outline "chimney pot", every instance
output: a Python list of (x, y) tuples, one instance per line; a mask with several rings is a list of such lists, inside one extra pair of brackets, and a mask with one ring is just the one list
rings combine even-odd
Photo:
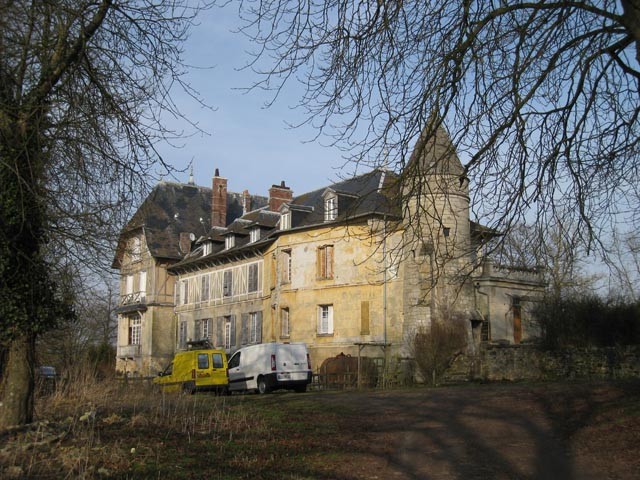
[(269, 190), (269, 209), (272, 211), (277, 212), (283, 204), (288, 203), (293, 199), (293, 193), (290, 188), (286, 186), (284, 179), (280, 185), (273, 185)]

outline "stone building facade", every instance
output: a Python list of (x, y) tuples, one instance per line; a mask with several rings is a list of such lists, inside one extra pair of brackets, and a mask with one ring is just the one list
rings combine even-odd
[[(409, 345), (414, 334), (434, 322), (460, 321), (466, 326), (472, 351), (482, 342), (501, 341), (516, 344), (536, 335), (527, 310), (544, 288), (536, 274), (492, 265), (482, 255), (482, 245), (496, 233), (469, 220), (469, 185), (463, 175), (464, 170), (444, 129), (428, 142), (421, 137), (403, 172), (395, 173), (381, 168), (295, 197), (284, 181), (271, 187), (268, 198), (227, 192), (227, 180), (215, 172), (211, 189), (191, 185), (161, 184), (158, 189), (170, 189), (186, 211), (181, 213), (169, 202), (154, 202), (165, 214), (146, 214), (143, 205), (123, 234), (114, 265), (121, 270), (123, 303), (119, 311), (118, 370), (151, 376), (190, 340), (205, 339), (231, 353), (245, 344), (272, 342), (307, 342), (314, 367), (340, 353), (378, 358), (386, 366), (412, 355)], [(147, 284), (151, 275), (165, 279), (164, 304), (148, 302), (130, 306), (128, 276), (137, 269), (126, 246), (137, 237), (145, 251)], [(175, 249), (168, 256), (144, 235), (159, 217), (165, 220), (154, 228), (163, 232), (165, 243)], [(141, 335), (130, 334), (134, 314), (142, 317)], [(202, 218), (211, 218), (209, 228), (203, 229)], [(200, 194), (185, 195), (192, 189)]]

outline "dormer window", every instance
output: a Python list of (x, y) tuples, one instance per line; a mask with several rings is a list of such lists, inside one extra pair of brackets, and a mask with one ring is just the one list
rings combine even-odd
[(337, 218), (338, 211), (338, 207), (337, 196), (334, 194), (330, 194), (325, 197), (324, 206), (324, 218), (325, 222), (332, 221)]
[(141, 239), (138, 237), (134, 237), (132, 238), (131, 247), (131, 260), (132, 262), (136, 262), (141, 260)]
[(225, 237), (225, 249), (228, 249), (226, 250), (233, 248), (235, 245), (235, 235), (231, 234), (230, 234)]
[(285, 212), (281, 215), (280, 224), (280, 230), (287, 230), (291, 228), (291, 213), (292, 212), (289, 211)]
[(206, 256), (211, 254), (212, 252), (212, 242), (208, 241), (205, 241), (203, 245), (203, 256)]
[(261, 230), (260, 232), (260, 227), (255, 227), (251, 229), (250, 234), (250, 242), (253, 243), (258, 241), (259, 239), (260, 241), (260, 236)]

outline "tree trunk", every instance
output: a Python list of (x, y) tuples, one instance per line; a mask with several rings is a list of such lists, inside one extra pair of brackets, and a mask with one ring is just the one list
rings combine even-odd
[(2, 385), (0, 396), (0, 428), (30, 423), (33, 419), (35, 338), (34, 334), (25, 334), (14, 339), (10, 344), (9, 350), (4, 367)]
[(640, 0), (620, 0), (623, 8), (625, 20), (625, 26), (628, 32), (635, 41), (636, 51), (636, 60), (640, 63)]

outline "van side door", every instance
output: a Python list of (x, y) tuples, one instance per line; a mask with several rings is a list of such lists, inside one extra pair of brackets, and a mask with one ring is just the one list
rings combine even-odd
[(232, 391), (237, 391), (246, 390), (246, 380), (243, 373), (240, 364), (242, 351), (238, 351), (228, 360), (228, 368), (229, 390)]
[(224, 355), (222, 352), (215, 352), (211, 354), (213, 385), (227, 385), (227, 372)]

